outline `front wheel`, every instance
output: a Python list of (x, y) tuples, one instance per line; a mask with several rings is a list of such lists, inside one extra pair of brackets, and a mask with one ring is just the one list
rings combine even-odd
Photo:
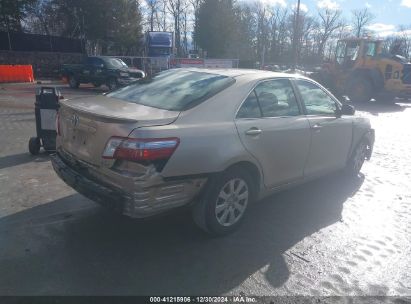
[(243, 219), (248, 207), (253, 197), (253, 186), (252, 181), (249, 176), (243, 170), (237, 169), (232, 169), (221, 174), (211, 179), (204, 190), (203, 194), (199, 201), (193, 207), (193, 218), (196, 224), (205, 231), (213, 235), (224, 235), (232, 232), (237, 229)]
[(68, 80), (70, 88), (78, 89), (76, 88), (78, 88), (80, 84), (74, 75), (70, 75), (72, 76), (69, 76), (69, 80)]
[(367, 158), (368, 149), (368, 145), (366, 141), (362, 140), (357, 146), (352, 155), (348, 163), (346, 170), (349, 175), (357, 176), (359, 173), (364, 163)]
[(39, 153), (41, 146), (40, 139), (37, 137), (31, 137), (29, 141), (29, 144), (28, 149), (29, 147), (29, 152), (33, 155), (37, 155)]
[(371, 91), (373, 90), (372, 85), (367, 79), (355, 78), (356, 79), (352, 79), (348, 85), (346, 93), (350, 98), (352, 101), (357, 102), (364, 103), (370, 101), (372, 97), (373, 92)]
[(107, 82), (107, 87), (108, 87), (110, 91), (115, 90), (118, 86), (117, 79), (115, 78), (109, 78)]

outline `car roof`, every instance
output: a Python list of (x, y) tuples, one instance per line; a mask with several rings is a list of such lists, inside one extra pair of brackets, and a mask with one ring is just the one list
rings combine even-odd
[(188, 71), (203, 72), (213, 74), (221, 75), (235, 78), (242, 76), (250, 76), (254, 79), (262, 79), (279, 77), (279, 78), (283, 77), (290, 78), (305, 78), (301, 75), (268, 71), (264, 70), (248, 69), (237, 69), (233, 68), (229, 69), (199, 68), (181, 68)]

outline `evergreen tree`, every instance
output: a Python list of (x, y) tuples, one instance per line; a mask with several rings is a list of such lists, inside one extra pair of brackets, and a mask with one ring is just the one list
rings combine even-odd
[(198, 46), (207, 52), (207, 57), (224, 58), (233, 57), (233, 54), (230, 54), (231, 45), (235, 42), (237, 21), (235, 10), (232, 0), (206, 0), (200, 6), (198, 12), (197, 22), (195, 25), (194, 39)]
[(37, 0), (0, 0), (0, 31), (9, 31), (22, 32), (22, 26), (21, 22), (26, 15), (26, 10), (28, 6)]

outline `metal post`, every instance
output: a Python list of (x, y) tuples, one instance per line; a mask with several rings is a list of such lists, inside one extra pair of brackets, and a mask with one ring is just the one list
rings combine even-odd
[(5, 22), (6, 20), (7, 31), (8, 41), (9, 47), (9, 51), (12, 51), (11, 41), (10, 34), (9, 22), (8, 17), (4, 16)]
[(297, 45), (298, 40), (299, 22), (300, 3), (300, 0), (298, 0), (297, 7), (296, 16), (294, 26), (293, 48), (293, 68), (294, 73), (297, 65), (298, 50)]
[(264, 69), (265, 63), (265, 52), (266, 48), (265, 47), (265, 43), (263, 46), (261, 61), (261, 64), (260, 69)]
[(12, 51), (11, 42), (9, 30), (7, 30), (8, 41), (9, 47), (9, 51)]

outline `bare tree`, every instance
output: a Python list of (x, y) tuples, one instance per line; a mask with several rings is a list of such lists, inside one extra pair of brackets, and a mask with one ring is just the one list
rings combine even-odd
[[(161, 0), (161, 9), (159, 9), (157, 16), (159, 28), (161, 28), (162, 31), (166, 31), (167, 29), (167, 0)], [(159, 15), (161, 16), (158, 16)]]
[(317, 19), (313, 17), (306, 14), (301, 15), (303, 16), (300, 28), (300, 42), (299, 44), (300, 46), (298, 50), (298, 58), (302, 58), (304, 57), (306, 59), (313, 56), (314, 55), (313, 48), (312, 50), (313, 45), (312, 41), (314, 41), (314, 35), (316, 31), (318, 28), (318, 23)]
[(398, 29), (400, 33), (400, 38), (404, 41), (403, 44), (403, 56), (409, 59), (411, 58), (411, 26), (408, 26), (400, 25)]
[(341, 17), (342, 13), (340, 10), (331, 10), (327, 8), (318, 12), (320, 24), (319, 22), (318, 45), (318, 55), (322, 57), (324, 55), (324, 51), (326, 44), (329, 39), (336, 31), (344, 26), (344, 22)]
[(400, 25), (396, 34), (389, 36), (384, 39), (383, 51), (390, 54), (403, 56), (407, 58), (411, 58), (411, 32), (410, 27)]
[(265, 61), (265, 56), (267, 51), (268, 43), (268, 36), (269, 32), (268, 21), (268, 10), (266, 5), (259, 1), (253, 5), (253, 10), (255, 17), (257, 29), (256, 27), (256, 36), (257, 58), (261, 61), (261, 65), (264, 65)]
[(298, 42), (300, 41), (299, 37), (300, 24), (301, 26), (300, 19), (300, 0), (298, 0), (296, 9), (294, 14), (293, 31), (293, 39), (292, 43), (293, 57), (293, 69), (294, 71), (296, 67), (298, 62), (298, 52), (300, 45)]
[(353, 10), (352, 13), (352, 21), (354, 32), (356, 33), (356, 37), (360, 37), (363, 33), (366, 26), (370, 24), (374, 19), (376, 17), (367, 9), (369, 8), (363, 8), (365, 9)]
[(148, 7), (148, 11), (149, 23), (150, 31), (153, 31), (154, 29), (154, 20), (157, 14), (159, 4), (159, 0), (145, 0)]
[(173, 17), (174, 29), (175, 40), (175, 44), (177, 48), (177, 53), (180, 57), (182, 54), (181, 33), (182, 22), (183, 18), (183, 14), (186, 10), (188, 7), (188, 2), (185, 0), (167, 0), (167, 6), (168, 10), (172, 16)]

